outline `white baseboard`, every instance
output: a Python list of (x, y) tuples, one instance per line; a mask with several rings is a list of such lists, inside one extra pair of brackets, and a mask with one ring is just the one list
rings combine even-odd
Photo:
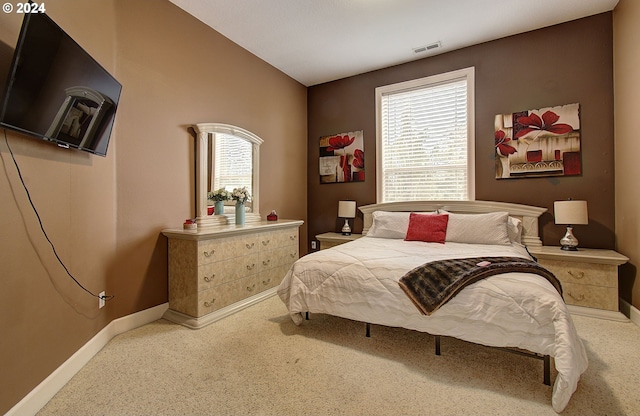
[(640, 311), (632, 305), (620, 298), (619, 303), (621, 312), (631, 320), (635, 324), (640, 327)]
[(606, 319), (621, 322), (632, 322), (638, 326), (640, 326), (640, 310), (639, 310), (621, 298), (619, 298), (619, 312), (583, 307), (572, 305), (567, 305), (568, 308), (571, 314), (587, 316), (602, 319)]
[(579, 315), (622, 322), (628, 322), (629, 320), (627, 316), (620, 312), (616, 311), (612, 311), (574, 305), (567, 305), (569, 312), (573, 315)]
[(169, 305), (165, 303), (115, 320), (111, 322), (88, 342), (84, 345), (10, 410), (5, 416), (35, 415), (55, 394), (115, 336), (154, 321), (161, 319)]

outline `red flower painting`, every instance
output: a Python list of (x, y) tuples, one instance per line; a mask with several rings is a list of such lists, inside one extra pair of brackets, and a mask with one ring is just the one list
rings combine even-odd
[(515, 136), (515, 139), (518, 139), (533, 131), (546, 131), (555, 134), (567, 134), (574, 130), (572, 126), (562, 123), (557, 123), (560, 117), (555, 113), (551, 111), (547, 111), (543, 113), (542, 118), (533, 112), (527, 116), (522, 116), (517, 119), (518, 123), (526, 127), (518, 131)]
[(364, 181), (364, 143), (363, 130), (355, 131), (325, 136), (320, 138), (320, 156), (319, 161), (320, 179), (321, 183), (359, 182)]
[(329, 146), (326, 151), (333, 151), (342, 149), (350, 145), (355, 141), (355, 137), (349, 137), (349, 135), (340, 135), (329, 138)]
[(354, 152), (354, 158), (352, 163), (354, 167), (355, 167), (359, 169), (364, 169), (364, 152), (360, 149), (356, 149)]
[(495, 166), (497, 179), (537, 177), (550, 176), (569, 176), (581, 174), (581, 134), (580, 107), (579, 102), (557, 106), (494, 115), (494, 126)]
[(511, 140), (511, 138), (507, 137), (504, 131), (500, 130), (495, 132), (495, 146), (497, 150), (500, 155), (506, 157), (511, 154), (517, 153), (517, 150), (512, 146), (508, 144)]

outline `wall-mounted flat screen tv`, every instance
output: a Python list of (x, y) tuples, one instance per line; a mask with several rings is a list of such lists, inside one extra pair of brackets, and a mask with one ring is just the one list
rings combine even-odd
[(39, 138), (57, 143), (60, 147), (75, 148), (106, 157), (108, 146), (122, 87), (120, 83), (99, 64), (51, 19), (43, 13), (25, 14), (9, 73), (0, 118), (1, 126)]

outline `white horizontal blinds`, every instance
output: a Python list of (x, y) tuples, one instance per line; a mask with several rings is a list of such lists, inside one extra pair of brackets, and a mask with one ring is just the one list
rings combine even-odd
[(458, 79), (398, 91), (382, 93), (381, 101), (382, 191), (382, 201), (387, 202), (414, 200), (468, 200), (467, 156), (468, 152), (467, 82), (466, 78)]
[(215, 144), (214, 181), (213, 190), (224, 188), (230, 191), (236, 188), (246, 186), (251, 196), (253, 193), (251, 188), (252, 180), (252, 145), (246, 140), (231, 135), (220, 133), (215, 133)]

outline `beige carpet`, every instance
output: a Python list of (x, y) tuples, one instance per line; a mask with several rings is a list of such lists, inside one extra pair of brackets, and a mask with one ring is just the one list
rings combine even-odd
[[(409, 415), (555, 415), (550, 403), (552, 389), (542, 383), (542, 361), (443, 337), (442, 356), (434, 356), (434, 337), (402, 329), (372, 326), (372, 338), (364, 337), (364, 324), (318, 314), (298, 328), (293, 324), (279, 298), (272, 298), (199, 330), (192, 330), (161, 320), (117, 336), (100, 352), (42, 409), (39, 415)], [(563, 415), (640, 415), (640, 329), (634, 323), (622, 323), (576, 316), (575, 323), (588, 351), (590, 364)]]

